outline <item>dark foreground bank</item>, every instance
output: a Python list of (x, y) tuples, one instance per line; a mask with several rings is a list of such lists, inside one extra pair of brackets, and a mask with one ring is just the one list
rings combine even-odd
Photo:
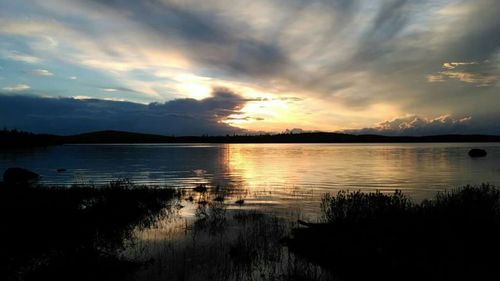
[[(85, 186), (74, 186), (70, 188), (25, 186), (16, 184), (0, 184), (0, 280), (242, 280), (489, 280), (496, 280), (499, 275), (500, 229), (500, 191), (492, 186), (467, 187), (439, 194), (431, 200), (415, 203), (399, 191), (393, 194), (350, 192), (324, 196), (320, 223), (295, 222), (266, 213), (246, 209), (244, 201), (235, 205), (235, 198), (226, 198), (215, 190), (199, 187), (179, 193), (169, 189), (136, 186), (126, 181), (115, 181), (103, 187)], [(194, 222), (167, 219), (182, 198), (182, 204), (197, 205)], [(142, 239), (135, 240), (138, 229)]]
[(496, 280), (500, 275), (499, 258), (500, 246), (500, 191), (491, 185), (484, 185), (477, 187), (469, 186), (449, 192), (441, 193), (431, 200), (416, 204), (400, 192), (388, 195), (380, 193), (341, 192), (334, 196), (324, 196), (322, 207), (322, 223), (312, 224), (302, 222), (304, 227), (295, 229), (292, 237), (288, 242), (291, 251), (309, 259), (327, 269), (340, 280)]
[(60, 187), (28, 186), (0, 183), (0, 280), (127, 280), (141, 264), (135, 261), (121, 258), (117, 255), (118, 251), (131, 241), (133, 229), (149, 226), (171, 206), (171, 199), (176, 198), (176, 192), (168, 189), (135, 186), (126, 181), (116, 181), (102, 187), (86, 186)]

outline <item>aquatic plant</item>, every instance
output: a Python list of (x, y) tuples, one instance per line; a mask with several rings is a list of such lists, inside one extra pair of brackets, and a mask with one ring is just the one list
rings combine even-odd
[(226, 206), (223, 202), (217, 201), (210, 202), (204, 201), (208, 203), (198, 205), (195, 215), (197, 219), (196, 222), (196, 226), (199, 228), (203, 228), (208, 227), (211, 232), (215, 232), (223, 229), (225, 225), (226, 221)]
[[(206, 223), (198, 225), (186, 232), (181, 229), (170, 232), (173, 237), (160, 240), (145, 239), (136, 244), (137, 250), (131, 252), (132, 256), (136, 255), (146, 260), (153, 257), (154, 262), (149, 266), (142, 269), (137, 276), (137, 280), (215, 280), (219, 281), (260, 280), (332, 280), (329, 273), (308, 261), (289, 253), (282, 243), (282, 238), (288, 235), (290, 222), (259, 211), (236, 209), (225, 209), (224, 214), (224, 226), (217, 231), (212, 231), (210, 224)], [(151, 235), (156, 236), (158, 232), (165, 233), (164, 229), (159, 229)], [(179, 236), (181, 230), (185, 235)], [(206, 218), (196, 217), (197, 220)], [(182, 224), (177, 225), (182, 228)]]

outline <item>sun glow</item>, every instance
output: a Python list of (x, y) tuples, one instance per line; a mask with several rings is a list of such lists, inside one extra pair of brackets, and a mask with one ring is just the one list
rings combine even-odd
[(212, 79), (208, 77), (204, 77), (186, 73), (182, 73), (177, 75), (172, 78), (179, 83), (177, 88), (179, 92), (183, 93), (187, 93), (189, 98), (200, 99), (206, 98), (210, 96), (212, 91)]
[(305, 111), (300, 109), (305, 105), (299, 103), (275, 96), (270, 97), (268, 96), (263, 98), (255, 98), (248, 101), (239, 113), (230, 115), (224, 122), (230, 125), (256, 132), (262, 131), (265, 132), (272, 132), (276, 133), (281, 132), (288, 128), (293, 128), (297, 126), (297, 124), (303, 124), (310, 119)]
[(254, 98), (249, 98), (249, 101), (244, 106), (238, 114), (231, 114), (227, 120), (223, 121), (230, 125), (247, 129), (251, 129), (255, 126), (259, 126), (265, 123), (272, 122), (275, 120), (286, 118), (290, 116), (289, 105), (284, 101), (277, 98), (269, 97), (268, 96), (264, 97), (261, 97)]
[(188, 93), (190, 99), (191, 98), (197, 99), (199, 100), (210, 96), (212, 89), (207, 85), (196, 83), (187, 83), (179, 85), (179, 90), (183, 92)]

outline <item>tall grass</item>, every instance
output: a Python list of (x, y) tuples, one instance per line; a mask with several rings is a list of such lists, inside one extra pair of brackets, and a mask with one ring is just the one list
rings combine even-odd
[(322, 199), (321, 206), (322, 216), (322, 220), (329, 223), (359, 223), (365, 221), (402, 215), (410, 210), (413, 206), (411, 200), (405, 195), (401, 191), (397, 190), (392, 194), (384, 194), (378, 191), (373, 193), (364, 193), (360, 191), (351, 192), (345, 191), (339, 191), (335, 197), (327, 193)]
[(351, 192), (342, 191), (335, 196), (327, 195), (323, 198), (321, 223), (295, 229), (292, 238), (288, 244), (292, 251), (307, 258), (328, 269), (341, 280), (364, 280), (368, 278), (392, 280), (489, 280), (487, 276), (498, 276), (500, 270), (498, 266), (500, 245), (500, 191), (492, 185), (484, 184), (480, 186), (469, 186), (437, 194), (433, 199), (418, 203), (413, 202), (406, 196), (398, 191), (392, 194)]
[(150, 226), (172, 206), (176, 193), (172, 189), (140, 187), (121, 179), (100, 187), (92, 186), (57, 187), (39, 186), (11, 186), (5, 185), (0, 188), (0, 275), (2, 280), (104, 280), (112, 278), (132, 276), (131, 271), (141, 265), (131, 260), (118, 259), (117, 252), (131, 242), (133, 229)]
[[(138, 273), (137, 280), (190, 280), (194, 281), (201, 280), (228, 281), (253, 280), (331, 280), (330, 275), (318, 266), (295, 256), (283, 247), (282, 238), (289, 235), (290, 222), (257, 211), (228, 209), (224, 213), (224, 219), (212, 225), (212, 221), (220, 219), (219, 214), (212, 218), (202, 217), (195, 217), (195, 222), (192, 227), (185, 232), (181, 228), (170, 232), (160, 229), (148, 232), (150, 236), (136, 244), (136, 249), (130, 249), (129, 254), (133, 259), (146, 260), (154, 259), (151, 265)], [(220, 206), (207, 204), (207, 208), (219, 208)], [(207, 210), (207, 214), (214, 214), (214, 211)], [(167, 237), (160, 234), (170, 233)], [(177, 225), (182, 228), (183, 224)]]

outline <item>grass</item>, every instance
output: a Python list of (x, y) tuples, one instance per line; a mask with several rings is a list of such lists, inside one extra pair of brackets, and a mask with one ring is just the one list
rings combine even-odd
[[(247, 210), (225, 209), (221, 212), (221, 206), (210, 202), (202, 215), (196, 215), (194, 224), (185, 231), (183, 222), (177, 222), (179, 229), (175, 230), (175, 223), (171, 223), (164, 229), (151, 229), (147, 231), (150, 236), (137, 243), (134, 249), (129, 249), (129, 256), (138, 260), (153, 260), (152, 264), (138, 273), (136, 280), (194, 280), (234, 281), (245, 280), (330, 280), (328, 273), (305, 259), (301, 259), (290, 253), (283, 246), (282, 238), (288, 236), (291, 222), (257, 211)], [(165, 237), (165, 233), (171, 234)]]
[(136, 186), (125, 180), (118, 180), (101, 187), (91, 186), (56, 187), (38, 186), (11, 186), (2, 184), (0, 188), (0, 275), (2, 280), (107, 280), (119, 278), (125, 280), (140, 264), (132, 260), (121, 259), (117, 255), (118, 251), (132, 241), (133, 229), (149, 227), (169, 209), (176, 195), (175, 191), (168, 189)]
[(500, 191), (492, 185), (484, 184), (480, 186), (469, 186), (437, 194), (435, 198), (416, 204), (399, 191), (392, 194), (352, 192), (341, 191), (335, 196), (325, 195), (322, 202), (321, 224), (308, 224), (306, 228), (295, 228), (288, 244), (291, 251), (309, 259), (327, 269), (340, 280), (362, 280), (371, 279), (398, 280), (490, 280), (490, 276), (498, 276), (500, 272), (498, 254), (500, 250)]
[(283, 243), (283, 238), (289, 236), (292, 228), (296, 223), (264, 210), (259, 211), (241, 207), (235, 201), (239, 195), (231, 196), (230, 192), (220, 187), (214, 187), (203, 193), (190, 189), (183, 190), (183, 211), (193, 216), (182, 216), (161, 223), (140, 233), (138, 242), (126, 251), (126, 257), (135, 260), (150, 261), (150, 266), (141, 268), (134, 280), (215, 280), (219, 281), (254, 280), (331, 280), (330, 274), (318, 266), (289, 252)]

